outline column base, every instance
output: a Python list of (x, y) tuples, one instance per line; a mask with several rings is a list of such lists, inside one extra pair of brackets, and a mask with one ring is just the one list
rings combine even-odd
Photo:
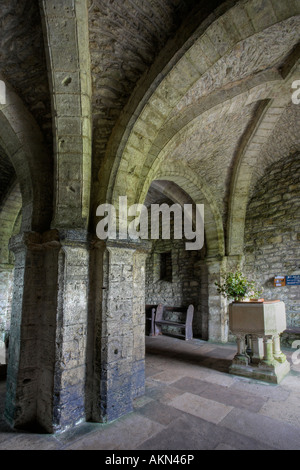
[(236, 367), (243, 366), (248, 366), (248, 365), (250, 362), (250, 358), (248, 355), (244, 354), (237, 354), (234, 358), (232, 364), (233, 365), (238, 366)]
[(270, 383), (279, 384), (283, 379), (290, 371), (290, 365), (288, 361), (283, 362), (285, 363), (277, 363), (272, 366), (265, 366), (261, 363), (257, 365), (252, 364), (247, 366), (240, 364), (232, 364), (229, 369), (229, 373), (234, 375), (246, 377), (255, 379), (263, 381)]

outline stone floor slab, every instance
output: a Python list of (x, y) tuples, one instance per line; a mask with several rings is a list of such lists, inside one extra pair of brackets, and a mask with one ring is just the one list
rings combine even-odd
[(155, 436), (147, 440), (139, 446), (138, 450), (214, 450), (220, 445), (225, 446), (229, 446), (238, 450), (270, 450), (272, 448), (246, 436), (241, 435), (222, 427), (188, 414), (183, 413), (181, 417), (170, 423), (170, 425)]
[[(300, 414), (300, 395), (296, 394), (291, 394), (287, 400), (283, 401), (277, 401), (269, 399), (263, 406), (260, 411), (260, 414), (282, 421), (295, 426), (299, 426), (300, 424), (299, 418)], [(300, 443), (300, 436), (299, 441)]]
[(141, 397), (139, 397), (135, 399), (133, 405), (134, 409), (138, 409), (141, 408), (147, 404), (154, 401), (153, 400), (153, 399), (144, 395)]
[(181, 412), (173, 407), (167, 405), (159, 402), (150, 402), (143, 407), (136, 410), (142, 415), (165, 426), (169, 425), (173, 420), (181, 416)]
[(210, 386), (209, 382), (197, 379), (193, 377), (190, 377), (186, 376), (188, 377), (183, 377), (177, 381), (173, 383), (173, 387), (177, 388), (180, 390), (191, 393), (195, 395), (200, 395), (202, 391), (206, 390)]
[(233, 408), (214, 401), (209, 399), (198, 396), (187, 392), (180, 396), (175, 398), (170, 402), (170, 406), (172, 406), (180, 410), (215, 424), (219, 423)]
[(289, 397), (290, 391), (285, 388), (281, 385), (270, 384), (252, 379), (249, 379), (240, 377), (236, 377), (232, 386), (232, 390), (236, 390), (242, 392), (248, 393), (260, 397), (271, 398), (277, 401), (285, 401)]
[(54, 450), (60, 447), (55, 437), (45, 435), (25, 434), (18, 433), (0, 443), (0, 450)]
[(150, 377), (161, 372), (161, 369), (157, 367), (153, 366), (147, 366), (146, 364), (145, 371), (145, 378)]
[(205, 397), (223, 404), (231, 406), (238, 408), (246, 409), (253, 412), (259, 412), (265, 403), (267, 399), (261, 396), (257, 396), (250, 394), (245, 391), (241, 392), (242, 391), (233, 390), (230, 386), (230, 388), (215, 384), (211, 384), (199, 393), (202, 397)]
[(284, 378), (280, 385), (281, 386), (281, 390), (285, 390), (288, 392), (295, 390), (293, 391), (300, 391), (300, 373), (296, 373), (292, 371), (289, 375)]
[(227, 444), (221, 443), (213, 450), (223, 450), (221, 451), (226, 450), (239, 450), (237, 449), (236, 448), (229, 445)]
[(156, 400), (162, 403), (169, 403), (169, 401), (183, 394), (185, 392), (173, 387), (166, 384), (163, 384), (157, 381), (151, 381), (147, 380), (146, 383), (145, 396), (152, 399), (152, 400)]
[(135, 449), (144, 441), (148, 438), (157, 434), (163, 429), (163, 426), (137, 413), (134, 413), (98, 431), (93, 432), (87, 436), (82, 438), (71, 444), (64, 447), (65, 450), (131, 450)]
[(182, 372), (180, 371), (175, 371), (177, 370), (170, 371), (166, 370), (166, 371), (161, 372), (150, 377), (153, 379), (153, 380), (168, 384), (171, 384), (175, 382), (181, 378), (182, 376)]
[(202, 376), (203, 380), (204, 380), (213, 384), (222, 385), (220, 386), (226, 387), (230, 387), (232, 386), (234, 382), (234, 378), (228, 374), (221, 373), (217, 371), (209, 370), (204, 370)]
[(278, 450), (300, 450), (300, 445), (299, 428), (268, 417), (257, 413), (252, 413), (246, 410), (237, 409), (235, 408), (222, 420), (221, 425), (237, 433), (239, 433), (265, 443)]

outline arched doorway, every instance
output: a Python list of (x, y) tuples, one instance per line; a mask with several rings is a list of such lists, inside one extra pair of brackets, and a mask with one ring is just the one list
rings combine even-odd
[[(184, 235), (184, 222), (182, 217), (182, 239), (175, 238), (174, 227), (174, 219), (176, 215), (171, 210), (170, 215), (170, 239), (163, 238), (163, 219), (160, 225), (159, 238), (151, 240), (151, 250), (146, 260), (145, 281), (145, 301), (147, 305), (162, 304), (166, 306), (183, 307), (192, 304), (194, 308), (193, 325), (193, 336), (195, 337), (207, 339), (208, 331), (207, 304), (207, 273), (204, 267), (204, 262), (206, 249), (205, 244), (201, 249), (187, 250)], [(145, 204), (151, 216), (151, 207), (155, 204), (161, 207), (164, 203), (170, 208), (175, 204), (179, 205), (183, 213), (185, 204), (193, 205), (193, 201), (189, 195), (174, 182), (165, 180), (156, 180), (151, 183), (145, 200)], [(146, 323), (146, 335), (147, 333), (147, 321)]]

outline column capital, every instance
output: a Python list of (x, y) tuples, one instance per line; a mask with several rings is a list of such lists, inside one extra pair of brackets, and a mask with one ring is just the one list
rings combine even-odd
[(0, 272), (3, 271), (13, 271), (14, 267), (14, 264), (6, 263), (0, 263)]
[(27, 249), (34, 251), (36, 250), (40, 250), (47, 246), (52, 245), (59, 245), (59, 239), (58, 234), (56, 230), (51, 230), (43, 233), (35, 232), (23, 232), (12, 237), (9, 242), (9, 248), (12, 252), (16, 253), (22, 250)]
[(217, 267), (217, 271), (220, 271), (221, 268), (225, 268), (226, 264), (227, 258), (221, 255), (216, 255), (218, 256), (210, 257), (206, 258), (202, 260), (200, 260), (195, 263), (195, 267), (199, 267), (206, 266), (210, 270), (215, 270), (215, 267)]
[(62, 246), (83, 246), (87, 247), (91, 243), (91, 238), (89, 234), (86, 230), (76, 229), (71, 229), (61, 230), (53, 229), (43, 233), (35, 232), (23, 232), (10, 238), (9, 249), (15, 253), (26, 248), (32, 251), (35, 251), (52, 247), (53, 248), (58, 248)]
[(152, 245), (151, 241), (145, 240), (119, 239), (113, 239), (101, 240), (95, 236), (91, 238), (91, 245), (92, 247), (105, 250), (106, 249), (114, 249), (112, 248), (127, 250), (131, 250), (147, 254), (151, 251)]
[(245, 257), (242, 253), (241, 255), (230, 255), (226, 256), (218, 255), (213, 257), (209, 257), (204, 260), (205, 264), (209, 265), (207, 266), (218, 264), (222, 265), (223, 267), (228, 269), (229, 270), (238, 268), (239, 270), (243, 265)]
[(92, 238), (88, 231), (84, 229), (61, 229), (57, 231), (59, 239), (59, 240), (62, 246), (81, 246), (88, 247), (91, 243)]

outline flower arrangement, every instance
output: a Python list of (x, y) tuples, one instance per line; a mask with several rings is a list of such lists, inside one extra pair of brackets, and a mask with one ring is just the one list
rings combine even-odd
[(258, 299), (262, 293), (264, 289), (257, 289), (254, 281), (251, 281), (246, 278), (241, 271), (227, 273), (222, 283), (214, 282), (218, 289), (218, 293), (222, 294), (225, 297), (229, 300), (232, 299), (235, 301), (240, 301), (246, 298), (251, 299)]

